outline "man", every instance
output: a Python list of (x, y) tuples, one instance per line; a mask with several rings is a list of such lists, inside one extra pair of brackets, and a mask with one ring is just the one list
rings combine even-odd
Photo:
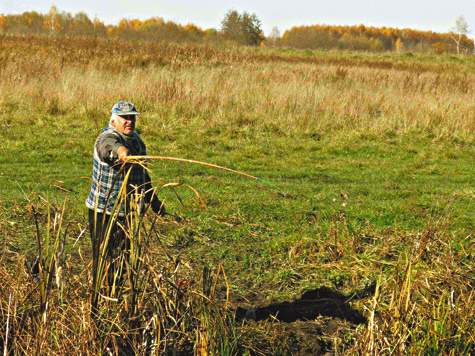
[[(129, 242), (126, 232), (129, 222), (131, 209), (138, 209), (143, 213), (149, 204), (153, 211), (161, 215), (165, 215), (165, 208), (153, 191), (150, 178), (147, 171), (141, 164), (124, 164), (128, 156), (146, 156), (146, 147), (139, 135), (135, 132), (136, 116), (140, 114), (132, 103), (121, 101), (113, 106), (109, 126), (105, 128), (96, 140), (94, 148), (93, 161), (92, 184), (90, 193), (85, 205), (89, 208), (89, 225), (93, 249), (93, 274), (95, 279), (98, 266), (100, 244), (106, 238), (108, 224), (112, 216), (112, 224), (109, 236), (107, 251), (110, 261), (108, 276), (109, 285), (113, 284), (115, 277), (122, 278), (124, 266), (127, 256), (123, 257), (123, 251), (127, 252), (129, 248)], [(120, 191), (126, 180), (126, 195), (121, 195)]]

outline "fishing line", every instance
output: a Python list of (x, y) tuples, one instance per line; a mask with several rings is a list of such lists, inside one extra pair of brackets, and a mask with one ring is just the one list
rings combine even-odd
[(255, 176), (242, 172), (225, 167), (205, 162), (198, 161), (189, 159), (178, 158), (174, 157), (154, 156), (128, 156), (127, 161), (134, 161), (152, 160), (173, 161), (182, 162), (201, 165), (221, 170), (230, 172), (250, 178), (268, 185), (276, 189), (281, 193), (283, 197), (287, 197), (289, 195), (283, 190), (274, 184), (256, 176)]

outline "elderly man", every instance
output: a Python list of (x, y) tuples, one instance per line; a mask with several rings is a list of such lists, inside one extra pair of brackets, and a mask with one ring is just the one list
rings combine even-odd
[[(109, 284), (113, 282), (113, 275), (123, 275), (116, 269), (123, 268), (124, 259), (118, 255), (122, 252), (128, 250), (129, 243), (124, 230), (128, 224), (127, 217), (133, 203), (137, 209), (137, 196), (142, 213), (149, 203), (154, 212), (162, 215), (166, 213), (163, 205), (155, 195), (150, 182), (150, 178), (145, 168), (137, 164), (129, 164), (123, 165), (128, 156), (146, 156), (146, 147), (139, 135), (135, 132), (136, 116), (140, 114), (132, 103), (121, 101), (113, 106), (109, 126), (104, 129), (95, 142), (93, 160), (92, 185), (89, 196), (86, 201), (86, 205), (89, 209), (89, 224), (93, 249), (93, 272), (98, 267), (99, 250), (105, 230), (112, 215), (119, 214), (115, 220), (109, 236), (108, 254), (112, 261), (108, 273)], [(127, 194), (126, 199), (121, 198), (120, 191), (130, 170), (126, 187)], [(117, 261), (122, 258), (122, 262)]]

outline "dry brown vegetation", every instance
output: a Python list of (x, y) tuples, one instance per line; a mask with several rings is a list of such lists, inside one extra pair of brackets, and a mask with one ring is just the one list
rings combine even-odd
[(336, 56), (292, 56), (284, 54), (222, 50), (213, 47), (190, 45), (177, 46), (156, 44), (70, 38), (4, 37), (1, 42), (0, 57), (3, 84), (0, 89), (3, 105), (16, 105), (21, 102), (21, 108), (29, 110), (40, 107), (67, 112), (93, 113), (102, 111), (108, 102), (119, 97), (130, 97), (145, 110), (167, 117), (179, 112), (177, 119), (205, 127), (238, 124), (270, 129), (274, 128), (284, 133), (295, 129), (311, 131), (336, 130), (348, 128), (377, 133), (422, 131), (440, 135), (464, 135), (473, 128), (473, 94), (475, 83), (473, 76), (462, 62), (454, 61), (424, 63), (413, 60), (399, 62), (383, 59), (353, 59)]

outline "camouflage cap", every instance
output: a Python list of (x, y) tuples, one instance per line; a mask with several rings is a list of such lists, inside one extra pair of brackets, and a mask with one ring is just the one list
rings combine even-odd
[(134, 104), (125, 101), (121, 101), (116, 104), (113, 107), (111, 111), (112, 114), (123, 115), (140, 115), (140, 111), (139, 113), (135, 108)]

